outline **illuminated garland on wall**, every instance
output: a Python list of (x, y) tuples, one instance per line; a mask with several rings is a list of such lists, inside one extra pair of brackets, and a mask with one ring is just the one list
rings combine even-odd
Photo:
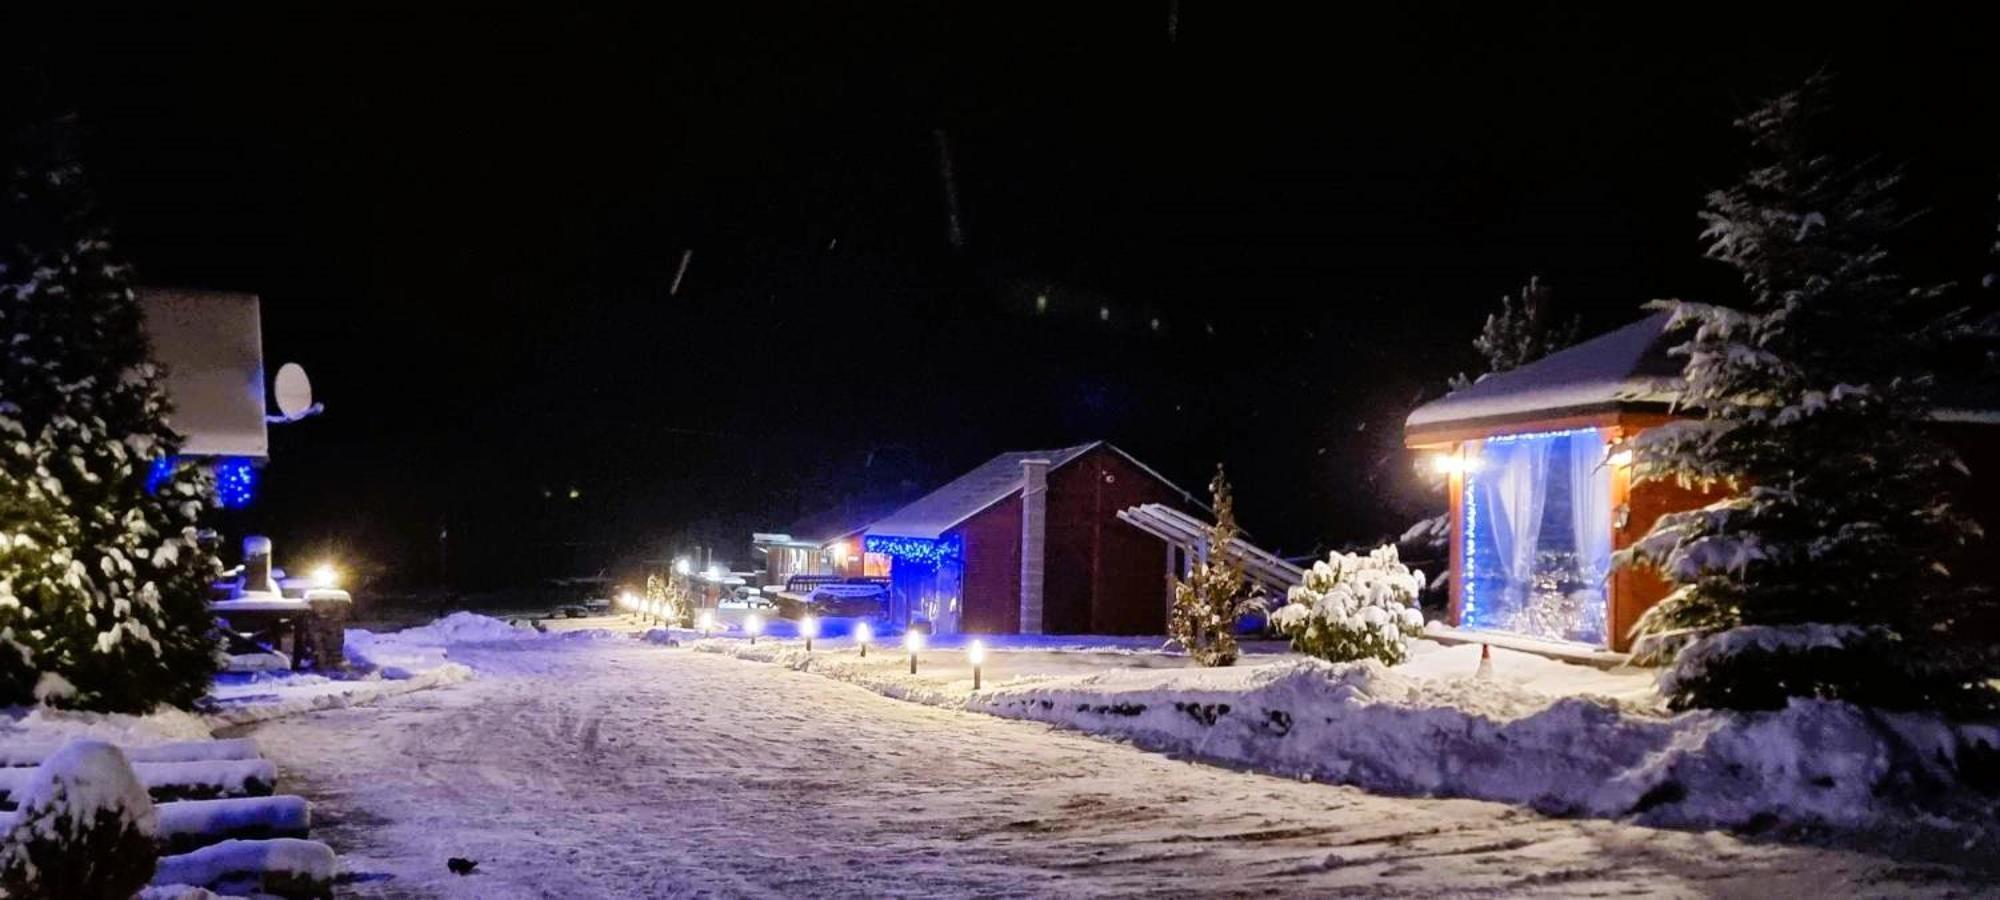
[[(240, 509), (246, 507), (254, 500), (260, 476), (253, 459), (246, 457), (219, 457), (213, 463), (219, 505), (225, 509)], [(145, 489), (150, 493), (157, 493), (171, 478), (178, 465), (184, 460), (180, 457), (165, 457), (151, 461)]]
[(219, 504), (225, 509), (238, 509), (246, 507), (254, 498), (258, 480), (258, 473), (250, 459), (242, 457), (222, 457), (216, 461), (215, 468)]
[(886, 554), (896, 560), (932, 568), (962, 558), (962, 539), (955, 534), (938, 539), (881, 535), (867, 535), (862, 539), (865, 552)]

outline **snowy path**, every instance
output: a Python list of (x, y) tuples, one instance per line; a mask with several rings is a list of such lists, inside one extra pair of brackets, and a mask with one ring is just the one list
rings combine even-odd
[[(1195, 765), (1038, 725), (903, 703), (824, 678), (716, 656), (609, 639), (456, 647), (453, 655), (487, 674), (472, 682), (383, 700), (380, 704), (264, 723), (250, 730), (289, 779), (284, 787), (316, 801), (316, 835), (341, 851), (357, 895), (407, 897), (862, 896), (1228, 894), (1624, 893), (1777, 896), (1967, 890), (1954, 872), (1836, 851), (1749, 843), (1724, 835), (1658, 831), (1598, 821), (1555, 820), (1484, 802), (1394, 798)], [(478, 858), (479, 874), (461, 879), (445, 871), (449, 856)]]

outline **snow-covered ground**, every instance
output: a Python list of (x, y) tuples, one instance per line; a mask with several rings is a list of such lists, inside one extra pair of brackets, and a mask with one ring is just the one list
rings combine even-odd
[(809, 655), (797, 641), (709, 638), (654, 631), (648, 639), (823, 675), (913, 702), (1046, 722), (1185, 756), (1276, 774), (1359, 785), (1385, 793), (1497, 800), (1558, 814), (1637, 819), (1650, 824), (1788, 831), (1834, 828), (1853, 837), (1914, 847), (1942, 844), (2000, 848), (2000, 808), (1991, 796), (1965, 789), (1954, 765), (1990, 766), (2000, 735), (1993, 725), (1948, 725), (1930, 717), (1869, 712), (1842, 704), (1806, 700), (1769, 714), (1694, 713), (1668, 717), (1657, 705), (1650, 672), (1604, 671), (1495, 648), (1491, 677), (1478, 678), (1480, 647), (1416, 641), (1411, 660), (1392, 669), (1373, 663), (1335, 665), (1295, 656), (1252, 656), (1225, 670), (1191, 668), (1183, 657), (1140, 653), (989, 652), (983, 690), (973, 691), (963, 649), (926, 650), (912, 676), (905, 651), (892, 645), (863, 659), (845, 642), (819, 642)]
[[(1755, 842), (1715, 832), (1657, 830), (1613, 821), (1548, 818), (1516, 806), (1468, 800), (1381, 796), (1346, 787), (1199, 765), (1034, 723), (892, 700), (858, 686), (809, 673), (589, 632), (449, 645), (449, 658), (480, 673), (465, 684), (257, 724), (247, 730), (316, 807), (315, 835), (336, 845), (356, 895), (477, 897), (754, 895), (877, 896), (1364, 892), (1374, 894), (1526, 892), (1795, 896), (1817, 893), (1941, 894), (1995, 889), (1971, 871), (1832, 849)], [(1091, 655), (1124, 661), (1102, 678), (1204, 677), (1210, 673), (1163, 671), (1173, 656), (1125, 651)], [(1045, 649), (996, 654), (989, 675), (1050, 655)], [(451, 856), (479, 860), (477, 875), (455, 876), (444, 865)], [(1268, 661), (1231, 676), (1255, 679), (1288, 664)], [(948, 649), (919, 667), (943, 675)], [(1433, 664), (1454, 669), (1461, 661), (1439, 654)]]
[(304, 712), (356, 705), (389, 696), (465, 681), (475, 675), (472, 669), (450, 658), (450, 646), (459, 643), (539, 639), (541, 635), (529, 628), (512, 626), (499, 620), (470, 613), (456, 613), (426, 625), (383, 634), (353, 628), (346, 632), (345, 654), (354, 671), (335, 677), (284, 670), (219, 675), (205, 702), (204, 719), (213, 727), (240, 725)]

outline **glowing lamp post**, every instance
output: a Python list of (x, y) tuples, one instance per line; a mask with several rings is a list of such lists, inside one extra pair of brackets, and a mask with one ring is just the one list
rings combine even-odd
[(749, 644), (754, 645), (763, 628), (762, 618), (754, 613), (749, 615), (744, 619), (743, 626), (749, 637)]
[(715, 621), (712, 612), (704, 611), (697, 617), (696, 627), (706, 639), (714, 629)]
[(691, 574), (691, 562), (686, 558), (680, 558), (675, 561), (674, 566), (674, 571), (678, 574), (684, 576)]
[(973, 690), (978, 691), (981, 687), (982, 666), (985, 656), (985, 648), (982, 641), (973, 640), (967, 648), (967, 658), (972, 667), (973, 679)]
[(904, 643), (909, 657), (909, 672), (913, 675), (917, 673), (917, 664), (918, 654), (923, 647), (924, 640), (922, 633), (914, 630), (910, 630), (905, 633)]
[(866, 658), (868, 646), (872, 639), (872, 628), (865, 622), (857, 623), (853, 631), (853, 635), (859, 647), (861, 657)]
[(819, 624), (815, 616), (807, 615), (800, 620), (799, 631), (805, 641), (805, 651), (811, 654), (814, 640), (818, 633)]

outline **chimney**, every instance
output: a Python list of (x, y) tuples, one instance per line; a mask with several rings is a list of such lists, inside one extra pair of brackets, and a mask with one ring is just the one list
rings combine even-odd
[(1039, 634), (1043, 632), (1044, 609), (1044, 574), (1047, 496), (1047, 475), (1050, 464), (1048, 459), (1033, 458), (1022, 460), (1022, 521), (1019, 634)]

